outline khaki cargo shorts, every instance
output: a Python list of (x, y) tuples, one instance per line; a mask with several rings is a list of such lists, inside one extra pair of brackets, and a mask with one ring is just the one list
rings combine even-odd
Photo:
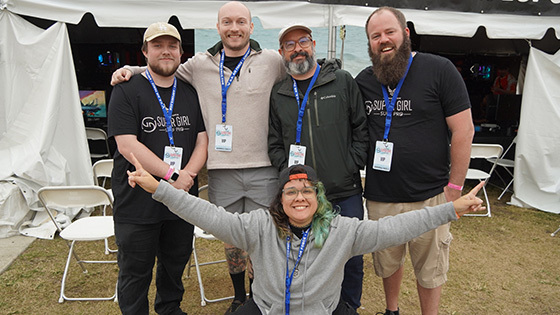
[[(418, 283), (423, 287), (428, 289), (438, 287), (444, 284), (447, 279), (446, 275), (449, 269), (449, 247), (452, 240), (452, 236), (449, 230), (451, 224), (447, 223), (412, 240), (405, 244), (372, 253), (375, 271), (377, 275), (383, 278), (387, 278), (393, 274), (404, 264), (407, 246), (408, 247), (412, 263)], [(366, 205), (368, 212), (369, 219), (376, 220), (383, 217), (420, 209), (426, 206), (434, 206), (446, 202), (444, 192), (427, 200), (418, 202), (406, 203), (390, 203), (378, 202), (367, 200)]]

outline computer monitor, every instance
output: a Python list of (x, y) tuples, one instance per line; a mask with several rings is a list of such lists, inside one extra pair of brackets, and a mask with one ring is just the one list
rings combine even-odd
[(107, 107), (105, 94), (105, 90), (80, 90), (79, 93), (83, 116), (88, 119), (103, 118), (107, 118)]

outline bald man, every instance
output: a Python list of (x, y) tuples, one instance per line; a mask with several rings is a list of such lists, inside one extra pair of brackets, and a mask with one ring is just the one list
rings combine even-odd
[[(271, 166), (267, 145), (269, 105), (270, 93), (273, 85), (285, 76), (285, 69), (280, 55), (274, 50), (261, 49), (257, 42), (250, 39), (253, 29), (250, 10), (240, 2), (233, 1), (225, 4), (219, 9), (217, 27), (221, 40), (206, 51), (199, 53), (179, 66), (176, 73), (177, 77), (192, 84), (198, 92), (202, 114), (208, 135), (208, 156), (207, 165), (209, 180), (209, 198), (212, 203), (224, 207), (228, 212), (241, 213), (268, 206), (277, 189), (277, 169)], [(226, 243), (225, 246), (226, 257), (235, 292), (234, 300), (225, 314), (235, 311), (246, 299), (245, 278), (245, 270), (249, 268), (249, 277), (252, 282), (252, 269), (247, 267), (249, 262), (247, 253)], [(144, 70), (139, 67), (126, 67), (118, 70), (113, 74), (112, 85), (128, 80), (132, 73), (138, 73)]]

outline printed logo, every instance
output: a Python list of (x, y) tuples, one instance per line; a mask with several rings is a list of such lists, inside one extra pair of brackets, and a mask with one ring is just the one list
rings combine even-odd
[(142, 120), (141, 127), (142, 125), (142, 130), (146, 133), (150, 133), (156, 130), (156, 124), (155, 120), (151, 117), (146, 117)]

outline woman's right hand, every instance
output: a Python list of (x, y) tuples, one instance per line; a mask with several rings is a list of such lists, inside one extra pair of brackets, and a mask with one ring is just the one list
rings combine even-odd
[(128, 177), (128, 182), (130, 186), (134, 188), (137, 184), (145, 190), (145, 191), (153, 194), (156, 190), (159, 184), (159, 182), (148, 172), (144, 169), (141, 164), (136, 158), (133, 153), (130, 153), (131, 161), (130, 161), (134, 166), (136, 170), (132, 172), (127, 171)]

